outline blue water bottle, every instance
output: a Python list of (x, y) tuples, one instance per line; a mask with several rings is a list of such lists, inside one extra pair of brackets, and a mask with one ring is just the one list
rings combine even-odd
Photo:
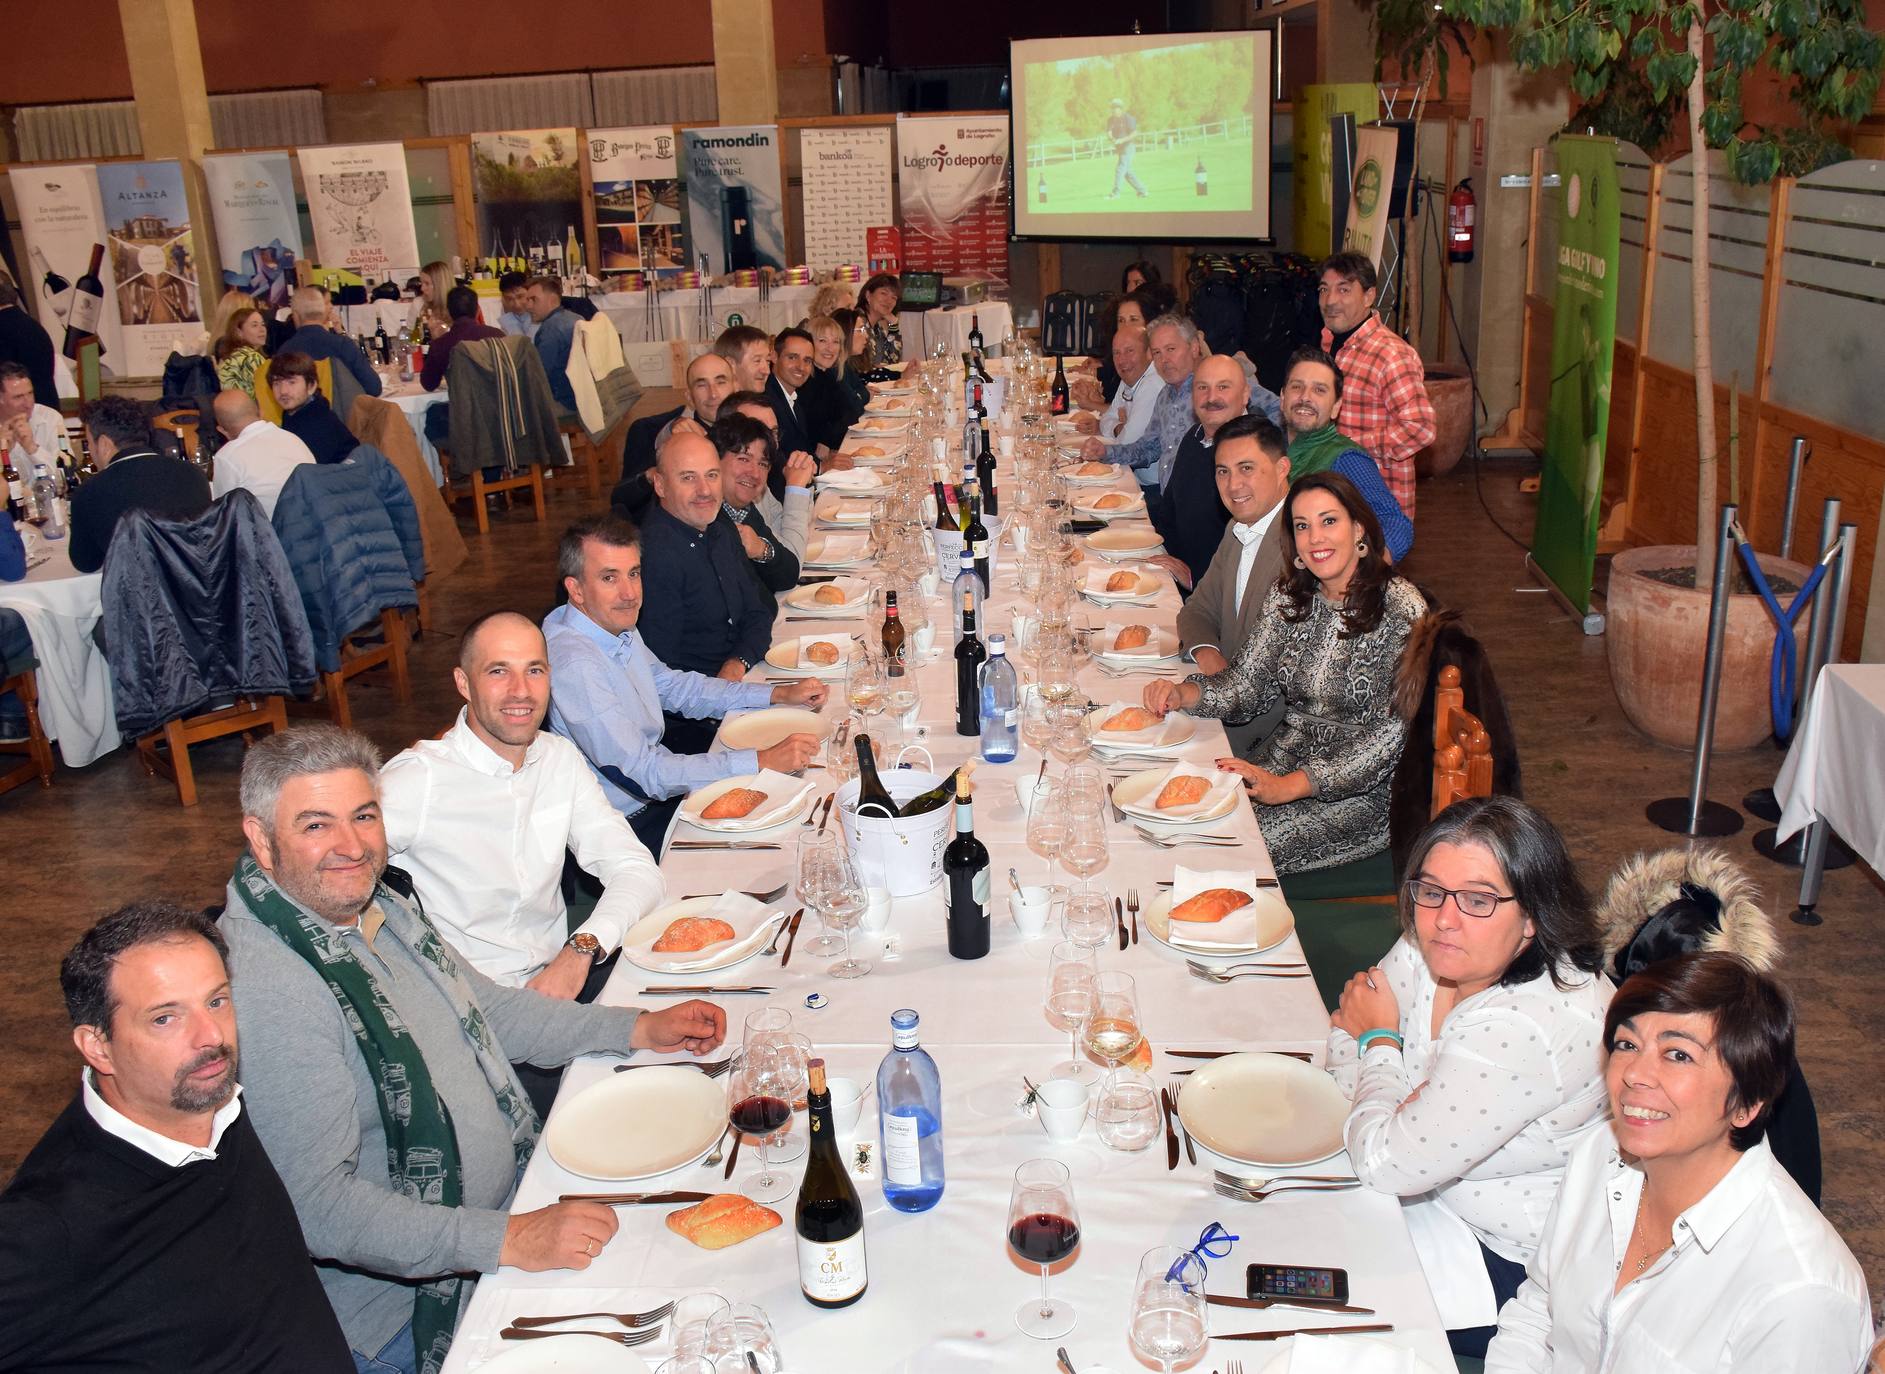
[(980, 696), (981, 737), (980, 750), (983, 760), (992, 764), (1012, 762), (1018, 753), (1019, 713), (1019, 686), (1014, 668), (1005, 655), (1005, 635), (993, 634), (988, 637), (988, 659), (981, 671)]
[(918, 1012), (902, 1008), (892, 1013), (893, 1047), (881, 1063), (877, 1076), (883, 1192), (890, 1205), (904, 1212), (920, 1212), (935, 1206), (944, 1189), (942, 1118), (939, 1071), (933, 1059), (918, 1045)]

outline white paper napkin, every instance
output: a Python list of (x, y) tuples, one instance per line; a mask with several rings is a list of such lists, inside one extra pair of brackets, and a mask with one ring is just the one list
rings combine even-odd
[[(796, 647), (795, 666), (835, 670), (844, 666), (849, 656), (851, 641), (846, 637), (804, 636), (799, 639)], [(817, 644), (826, 644), (836, 651), (838, 657), (834, 664), (827, 665), (813, 663), (807, 656), (807, 651)]]
[(1126, 503), (1102, 507), (1098, 503), (1103, 497), (1115, 493), (1099, 492), (1091, 495), (1078, 497), (1073, 501), (1076, 512), (1089, 512), (1097, 515), (1117, 518), (1121, 516), (1143, 512), (1145, 508), (1144, 496), (1121, 492), (1115, 494), (1127, 497)]
[(1115, 648), (1119, 634), (1131, 624), (1145, 622), (1108, 621), (1104, 629), (1096, 651), (1103, 654), (1132, 657), (1160, 658), (1160, 639), (1158, 627), (1149, 625), (1151, 637), (1146, 644), (1136, 648), (1124, 649)]
[[(1241, 786), (1238, 776), (1233, 773), (1205, 769), (1181, 759), (1170, 771), (1156, 788), (1135, 805), (1145, 812), (1166, 820), (1185, 820), (1220, 809), (1227, 794)], [(1210, 787), (1200, 802), (1158, 810), (1155, 804), (1158, 793), (1172, 780), (1186, 776), (1204, 778)]]
[[(826, 613), (834, 613), (844, 607), (854, 607), (869, 596), (870, 584), (860, 577), (840, 576), (828, 583), (796, 588), (784, 598), (792, 607)], [(840, 590), (845, 600), (840, 603), (821, 602), (817, 598), (817, 591), (826, 586)]]
[(867, 467), (833, 470), (819, 474), (815, 480), (818, 487), (839, 491), (877, 491), (884, 485), (881, 475)]
[(1413, 1352), (1380, 1341), (1342, 1335), (1316, 1336), (1298, 1334), (1292, 1340), (1292, 1348), (1285, 1374), (1416, 1374), (1417, 1366)]
[(867, 556), (869, 549), (869, 536), (861, 533), (827, 533), (821, 540), (816, 558), (808, 557), (807, 562), (812, 564), (850, 562)]
[(734, 938), (698, 951), (657, 953), (652, 948), (665, 932), (667, 923), (648, 935), (625, 946), (631, 962), (646, 969), (672, 973), (683, 973), (719, 963), (735, 948), (759, 938), (767, 938), (765, 930), (782, 912), (767, 907), (738, 891), (722, 894), (710, 907), (697, 909), (687, 914), (697, 917), (713, 917), (726, 922), (735, 931)]
[(683, 806), (682, 816), (690, 824), (709, 830), (734, 829), (756, 829), (782, 820), (794, 812), (802, 800), (817, 788), (812, 781), (767, 768), (752, 776), (733, 779), (735, 786), (763, 792), (766, 798), (745, 817), (734, 819), (701, 820), (698, 806)]
[(1171, 904), (1173, 908), (1201, 892), (1217, 889), (1230, 889), (1250, 894), (1252, 902), (1216, 922), (1168, 921), (1169, 938), (1175, 942), (1191, 944), (1249, 947), (1260, 943), (1256, 910), (1258, 891), (1255, 870), (1195, 870), (1180, 866), (1174, 870)]

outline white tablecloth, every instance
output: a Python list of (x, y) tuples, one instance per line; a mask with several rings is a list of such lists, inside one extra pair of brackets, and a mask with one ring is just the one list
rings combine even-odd
[(433, 406), (443, 403), (448, 399), (447, 390), (443, 385), (436, 392), (426, 392), (416, 378), (409, 382), (398, 381), (396, 377), (389, 380), (383, 376), (383, 387), (380, 399), (390, 402), (401, 410), (413, 432), (421, 455), (435, 483), (443, 483), (442, 466), (438, 451), (425, 432), (426, 415)]
[[(1054, 932), (1024, 942), (1007, 915), (1008, 867), (1039, 883), (1044, 862), (1027, 850), (1014, 778), (1035, 776), (1041, 759), (1025, 746), (1017, 763), (976, 770), (976, 830), (992, 854), (994, 949), (983, 961), (959, 962), (946, 953), (942, 890), (893, 903), (894, 959), (877, 937), (853, 934), (856, 951), (875, 965), (861, 980), (833, 980), (804, 948), (816, 933), (809, 914), (790, 967), (765, 959), (687, 981), (765, 982), (781, 989), (770, 997), (725, 997), (734, 1046), (744, 1017), (762, 1004), (787, 1006), (836, 1074), (870, 1081), (888, 1048), (890, 1012), (906, 1005), (922, 1013), (921, 1038), (942, 1072), (947, 1189), (932, 1211), (906, 1216), (885, 1203), (877, 1176), (854, 1178), (865, 1206), (871, 1288), (860, 1305), (833, 1313), (813, 1308), (798, 1294), (790, 1197), (775, 1205), (786, 1224), (732, 1250), (703, 1252), (666, 1230), (663, 1207), (619, 1209), (621, 1231), (585, 1273), (528, 1274), (506, 1268), (478, 1284), (445, 1370), (474, 1370), (504, 1347), (495, 1334), (513, 1316), (545, 1313), (544, 1289), (607, 1289), (614, 1310), (647, 1308), (678, 1294), (710, 1288), (766, 1309), (795, 1374), (952, 1374), (980, 1370), (1047, 1371), (1062, 1344), (1079, 1370), (1103, 1360), (1113, 1371), (1144, 1369), (1127, 1344), (1126, 1316), (1138, 1255), (1158, 1243), (1191, 1244), (1213, 1219), (1242, 1237), (1232, 1257), (1212, 1263), (1211, 1292), (1242, 1295), (1245, 1263), (1282, 1261), (1346, 1266), (1355, 1303), (1375, 1308), (1400, 1341), (1442, 1370), (1455, 1368), (1396, 1200), (1362, 1190), (1236, 1205), (1211, 1193), (1211, 1155), (1167, 1173), (1162, 1139), (1138, 1155), (1102, 1147), (1090, 1125), (1075, 1142), (1058, 1146), (1016, 1108), (1023, 1073), (1037, 1080), (1070, 1051), (1066, 1035), (1049, 1024), (1041, 1007)], [(1135, 974), (1143, 1026), (1155, 1049), (1240, 1047), (1324, 1051), (1328, 1020), (1312, 980), (1248, 981), (1213, 987), (1189, 977), (1179, 956), (1152, 940), (1141, 918), (1142, 944), (1100, 949), (1100, 966)], [(1038, 1272), (1012, 1259), (1003, 1232), (1014, 1168), (1040, 1155), (1069, 1166), (1083, 1225), (1081, 1250), (1052, 1284), (1080, 1313), (1075, 1331), (1055, 1342), (1032, 1341), (1014, 1326), (1013, 1310), (1038, 1290)], [(1177, 864), (1274, 872), (1251, 811), (1243, 805), (1209, 829), (1244, 836), (1246, 849), (1157, 851), (1113, 825), (1111, 861), (1094, 885), (1120, 896), (1133, 886), (1148, 903)], [(790, 879), (797, 826), (775, 851), (671, 852), (662, 865), (671, 894), (768, 887)], [(938, 651), (918, 671), (924, 741), (942, 772), (969, 756), (974, 742), (954, 734), (953, 659)], [(598, 1191), (538, 1150), (521, 1183), (514, 1210), (537, 1209), (566, 1191)], [(1271, 1330), (1374, 1319), (1212, 1309), (1215, 1332)], [(749, 1145), (731, 1182), (697, 1165), (633, 1187), (731, 1190), (758, 1165)], [(1155, 607), (1119, 610), (1083, 607), (1093, 625), (1122, 616), (1172, 625), (1179, 599), (1168, 581)], [(645, 1003), (639, 988), (664, 979), (622, 961), (601, 1000), (615, 1005)], [(1081, 683), (1095, 702), (1136, 699), (1146, 678), (1114, 678), (1090, 667)], [(1202, 720), (1182, 756), (1203, 765), (1230, 752), (1220, 724)], [(993, 629), (1004, 630), (1019, 601), (1013, 570), (997, 567)], [(1193, 1367), (1205, 1370), (1236, 1357), (1261, 1364), (1273, 1347), (1218, 1343)], [(563, 1098), (611, 1074), (613, 1060), (592, 1057), (570, 1066)], [(821, 630), (784, 607), (774, 638)], [(867, 1099), (856, 1139), (876, 1140), (875, 1099)], [(940, 650), (951, 643), (940, 596), (930, 603)], [(1155, 1054), (1159, 1081), (1190, 1063)], [(657, 1367), (669, 1348), (659, 1341), (644, 1351)], [(829, 1003), (808, 1011), (803, 998), (816, 989)], [(1274, 957), (1301, 958), (1293, 936)], [(827, 621), (822, 628), (863, 629), (862, 621)], [(1346, 1172), (1342, 1155), (1315, 1172)]]
[(954, 360), (969, 349), (968, 338), (972, 322), (978, 321), (987, 353), (998, 357), (1002, 345), (1014, 328), (1010, 306), (1004, 301), (984, 301), (970, 306), (940, 308), (927, 311), (903, 311), (898, 314), (903, 337), (905, 358), (915, 360), (927, 357), (939, 343), (947, 345), (948, 355)]
[(707, 344), (732, 323), (755, 325), (772, 334), (807, 317), (817, 286), (774, 286), (762, 304), (758, 287), (730, 287), (667, 289), (651, 295), (646, 292), (611, 293), (592, 298), (601, 310), (617, 327), (625, 344), (681, 340)]
[(1805, 727), (1793, 741), (1774, 788), (1783, 806), (1778, 837), (1784, 841), (1819, 817), (1827, 821), (1839, 838), (1877, 870), (1885, 867), (1885, 770), (1879, 766), (1885, 755), (1885, 665), (1835, 664), (1823, 668), (1811, 698)]
[(116, 725), (109, 665), (91, 634), (102, 616), (102, 574), (78, 574), (72, 567), (65, 539), (44, 545), (52, 556), (29, 571), (21, 582), (0, 583), (0, 605), (18, 611), (27, 625), (40, 664), (36, 672), (41, 720), (48, 736), (56, 742), (66, 765), (80, 768), (117, 748), (122, 739)]

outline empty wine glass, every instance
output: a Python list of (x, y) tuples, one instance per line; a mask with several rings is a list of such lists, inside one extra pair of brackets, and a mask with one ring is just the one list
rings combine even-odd
[(1069, 825), (1064, 796), (1051, 782), (1042, 781), (1031, 792), (1026, 832), (1026, 841), (1030, 850), (1045, 861), (1047, 869), (1043, 884), (1051, 884), (1054, 862), (1069, 837)]
[(1200, 1354), (1209, 1338), (1203, 1266), (1194, 1253), (1177, 1247), (1160, 1246), (1146, 1252), (1138, 1266), (1129, 1319), (1129, 1336), (1136, 1350), (1159, 1362), (1163, 1374), (1171, 1374), (1174, 1364)]
[(1056, 703), (1052, 708), (1050, 749), (1054, 757), (1068, 766), (1091, 758), (1093, 742), (1091, 706), (1089, 702), (1068, 700)]
[(1093, 950), (1071, 941), (1063, 941), (1056, 944), (1050, 956), (1050, 970), (1044, 1003), (1050, 1022), (1067, 1031), (1070, 1039), (1070, 1058), (1047, 1071), (1050, 1078), (1067, 1078), (1087, 1085), (1099, 1077), (1097, 1068), (1080, 1052), (1080, 1035), (1093, 1006), (1095, 981), (1098, 975), (1097, 962)]
[(750, 1370), (762, 1374), (775, 1374), (784, 1367), (777, 1339), (763, 1309), (751, 1304), (732, 1304), (727, 1311), (710, 1322), (707, 1331), (708, 1348), (718, 1361), (716, 1368), (726, 1374), (747, 1374)]
[(735, 1051), (727, 1076), (727, 1110), (730, 1126), (755, 1140), (762, 1171), (742, 1186), (741, 1192), (756, 1201), (769, 1204), (794, 1192), (795, 1182), (785, 1175), (772, 1172), (766, 1140), (790, 1119), (793, 1085), (789, 1059), (778, 1046), (760, 1045)]
[(1082, 1043), (1087, 1051), (1113, 1068), (1132, 1057), (1142, 1043), (1143, 1035), (1136, 997), (1136, 987), (1131, 975), (1115, 970), (1099, 972), (1094, 983), (1094, 1000), (1092, 1010), (1082, 1030)]
[[(809, 1082), (809, 1063), (814, 1053), (809, 1037), (795, 1033), (784, 1033), (773, 1038), (772, 1046), (779, 1059), (778, 1080), (794, 1113), (806, 1111)], [(789, 1117), (765, 1142), (774, 1164), (787, 1163), (803, 1157), (808, 1151), (807, 1132), (792, 1130), (792, 1121)]]
[[(707, 1374), (712, 1374), (711, 1360), (705, 1356), (707, 1331), (712, 1320), (729, 1310), (730, 1303), (722, 1296), (711, 1291), (691, 1294), (676, 1301), (668, 1320), (673, 1352), (676, 1357), (693, 1357), (702, 1359)], [(664, 1374), (668, 1366), (661, 1366)]]
[(1040, 1266), (1041, 1296), (1025, 1303), (1015, 1312), (1019, 1330), (1036, 1339), (1055, 1339), (1073, 1329), (1077, 1316), (1071, 1304), (1049, 1297), (1049, 1272), (1052, 1265), (1072, 1254), (1080, 1242), (1079, 1220), (1068, 1169), (1056, 1160), (1038, 1159), (1023, 1163), (1015, 1172), (1007, 1218), (1007, 1235), (1011, 1250), (1022, 1260)]
[(1059, 861), (1068, 872), (1079, 879), (1079, 889), (1068, 897), (1061, 927), (1066, 937), (1088, 947), (1096, 947), (1107, 942), (1113, 931), (1113, 922), (1104, 893), (1090, 891), (1087, 879), (1106, 867), (1109, 857), (1109, 842), (1103, 813), (1080, 804), (1071, 795), (1068, 799), (1068, 836), (1059, 853)]
[(831, 868), (825, 886), (825, 904), (821, 913), (828, 929), (834, 927), (843, 932), (843, 959), (827, 969), (831, 976), (841, 979), (858, 978), (870, 972), (871, 963), (853, 958), (850, 942), (851, 932), (857, 925), (867, 905), (867, 893), (846, 849), (841, 845), (824, 858)]
[(1036, 686), (1030, 685), (1024, 691), (1022, 726), (1022, 739), (1027, 745), (1043, 754), (1050, 753), (1053, 730), (1052, 704), (1042, 695)]
[(1099, 1090), (1095, 1114), (1099, 1138), (1107, 1147), (1124, 1152), (1136, 1152), (1150, 1145), (1159, 1132), (1160, 1118), (1156, 1085), (1149, 1075), (1121, 1066), (1107, 1074)]
[(799, 840), (795, 892), (800, 902), (817, 917), (823, 934), (806, 945), (807, 953), (821, 957), (835, 956), (844, 949), (843, 941), (831, 934), (823, 911), (829, 898), (832, 870), (827, 855), (843, 848), (843, 840), (838, 826), (834, 824), (825, 828), (805, 831)]
[(1075, 661), (1064, 627), (1056, 631), (1044, 621), (1040, 630), (1038, 690), (1049, 703), (1056, 706), (1071, 700), (1077, 689)]

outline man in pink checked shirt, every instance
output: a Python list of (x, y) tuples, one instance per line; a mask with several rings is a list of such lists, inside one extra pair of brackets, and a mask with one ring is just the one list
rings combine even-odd
[(1389, 329), (1376, 312), (1377, 276), (1371, 261), (1363, 254), (1345, 251), (1326, 259), (1321, 267), (1318, 300), (1323, 319), (1321, 348), (1335, 356), (1343, 376), (1342, 429), (1374, 458), (1389, 489), (1411, 522), (1415, 513), (1415, 454), (1433, 440), (1436, 431), (1435, 414), (1424, 385), (1424, 366), (1415, 348)]

